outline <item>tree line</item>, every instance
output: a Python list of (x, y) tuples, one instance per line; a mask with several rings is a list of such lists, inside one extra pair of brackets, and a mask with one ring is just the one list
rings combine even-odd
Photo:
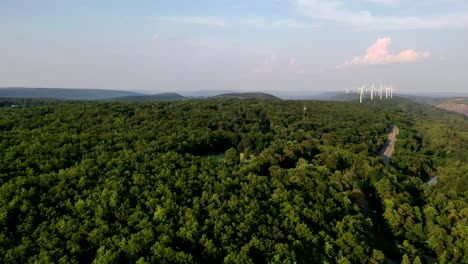
[[(467, 262), (467, 171), (467, 121), (462, 116), (405, 101), (359, 104), (352, 102), (334, 102), (207, 99), (149, 103), (57, 102), (25, 107), (0, 109), (0, 261), (4, 263), (48, 262), (67, 263), (363, 263), (383, 263), (385, 258), (410, 263), (423, 263), (426, 256), (436, 258), (440, 263)], [(387, 168), (378, 154), (385, 142), (390, 123), (401, 128), (391, 166)], [(432, 176), (438, 176), (439, 180), (432, 188), (425, 183)]]

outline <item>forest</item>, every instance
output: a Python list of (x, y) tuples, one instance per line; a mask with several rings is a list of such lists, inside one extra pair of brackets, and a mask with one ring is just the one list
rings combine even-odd
[[(45, 101), (10, 107), (11, 99), (0, 108), (0, 263), (361, 263), (424, 263), (435, 260), (439, 263), (468, 263), (468, 120), (463, 115), (402, 99), (365, 103), (347, 102), (293, 101), (212, 98), (175, 101), (138, 103)], [(400, 131), (390, 166), (386, 166), (379, 152), (384, 145), (391, 125), (397, 125)], [(435, 185), (426, 183), (436, 176)]]

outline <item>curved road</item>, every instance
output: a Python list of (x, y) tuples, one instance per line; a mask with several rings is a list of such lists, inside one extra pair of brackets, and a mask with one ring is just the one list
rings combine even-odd
[(390, 128), (390, 133), (388, 134), (388, 138), (385, 144), (380, 153), (380, 156), (382, 156), (384, 160), (384, 162), (388, 167), (390, 164), (390, 160), (394, 150), (397, 134), (398, 136), (399, 130), (397, 126), (391, 125)]

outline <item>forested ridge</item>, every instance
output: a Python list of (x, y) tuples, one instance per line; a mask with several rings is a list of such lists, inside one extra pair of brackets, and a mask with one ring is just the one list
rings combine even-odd
[[(359, 104), (355, 102), (284, 101), (222, 99), (207, 99), (147, 103), (83, 102), (46, 102), (36, 106), (0, 108), (0, 263), (384, 263), (385, 258), (404, 263), (424, 263), (427, 258), (436, 258), (439, 263), (468, 263), (468, 120), (461, 115), (403, 100)], [(385, 142), (391, 123), (400, 129), (390, 167), (385, 165), (379, 153)], [(434, 186), (427, 186), (428, 179), (435, 176), (439, 179)]]

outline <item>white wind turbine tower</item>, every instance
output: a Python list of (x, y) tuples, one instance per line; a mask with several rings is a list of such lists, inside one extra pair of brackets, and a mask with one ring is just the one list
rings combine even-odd
[(387, 84), (385, 87), (385, 94), (386, 98), (385, 96), (386, 100), (388, 97), (389, 86)]
[(373, 82), (371, 89), (371, 102), (373, 100), (374, 92), (374, 84)]
[(390, 89), (390, 97), (393, 98), (393, 87), (391, 84)]
[(383, 89), (382, 83), (380, 81), (380, 101), (382, 99)]
[(360, 89), (359, 87), (360, 95), (360, 103), (362, 103), (363, 96), (364, 94), (364, 90), (366, 86), (367, 85), (363, 85)]

